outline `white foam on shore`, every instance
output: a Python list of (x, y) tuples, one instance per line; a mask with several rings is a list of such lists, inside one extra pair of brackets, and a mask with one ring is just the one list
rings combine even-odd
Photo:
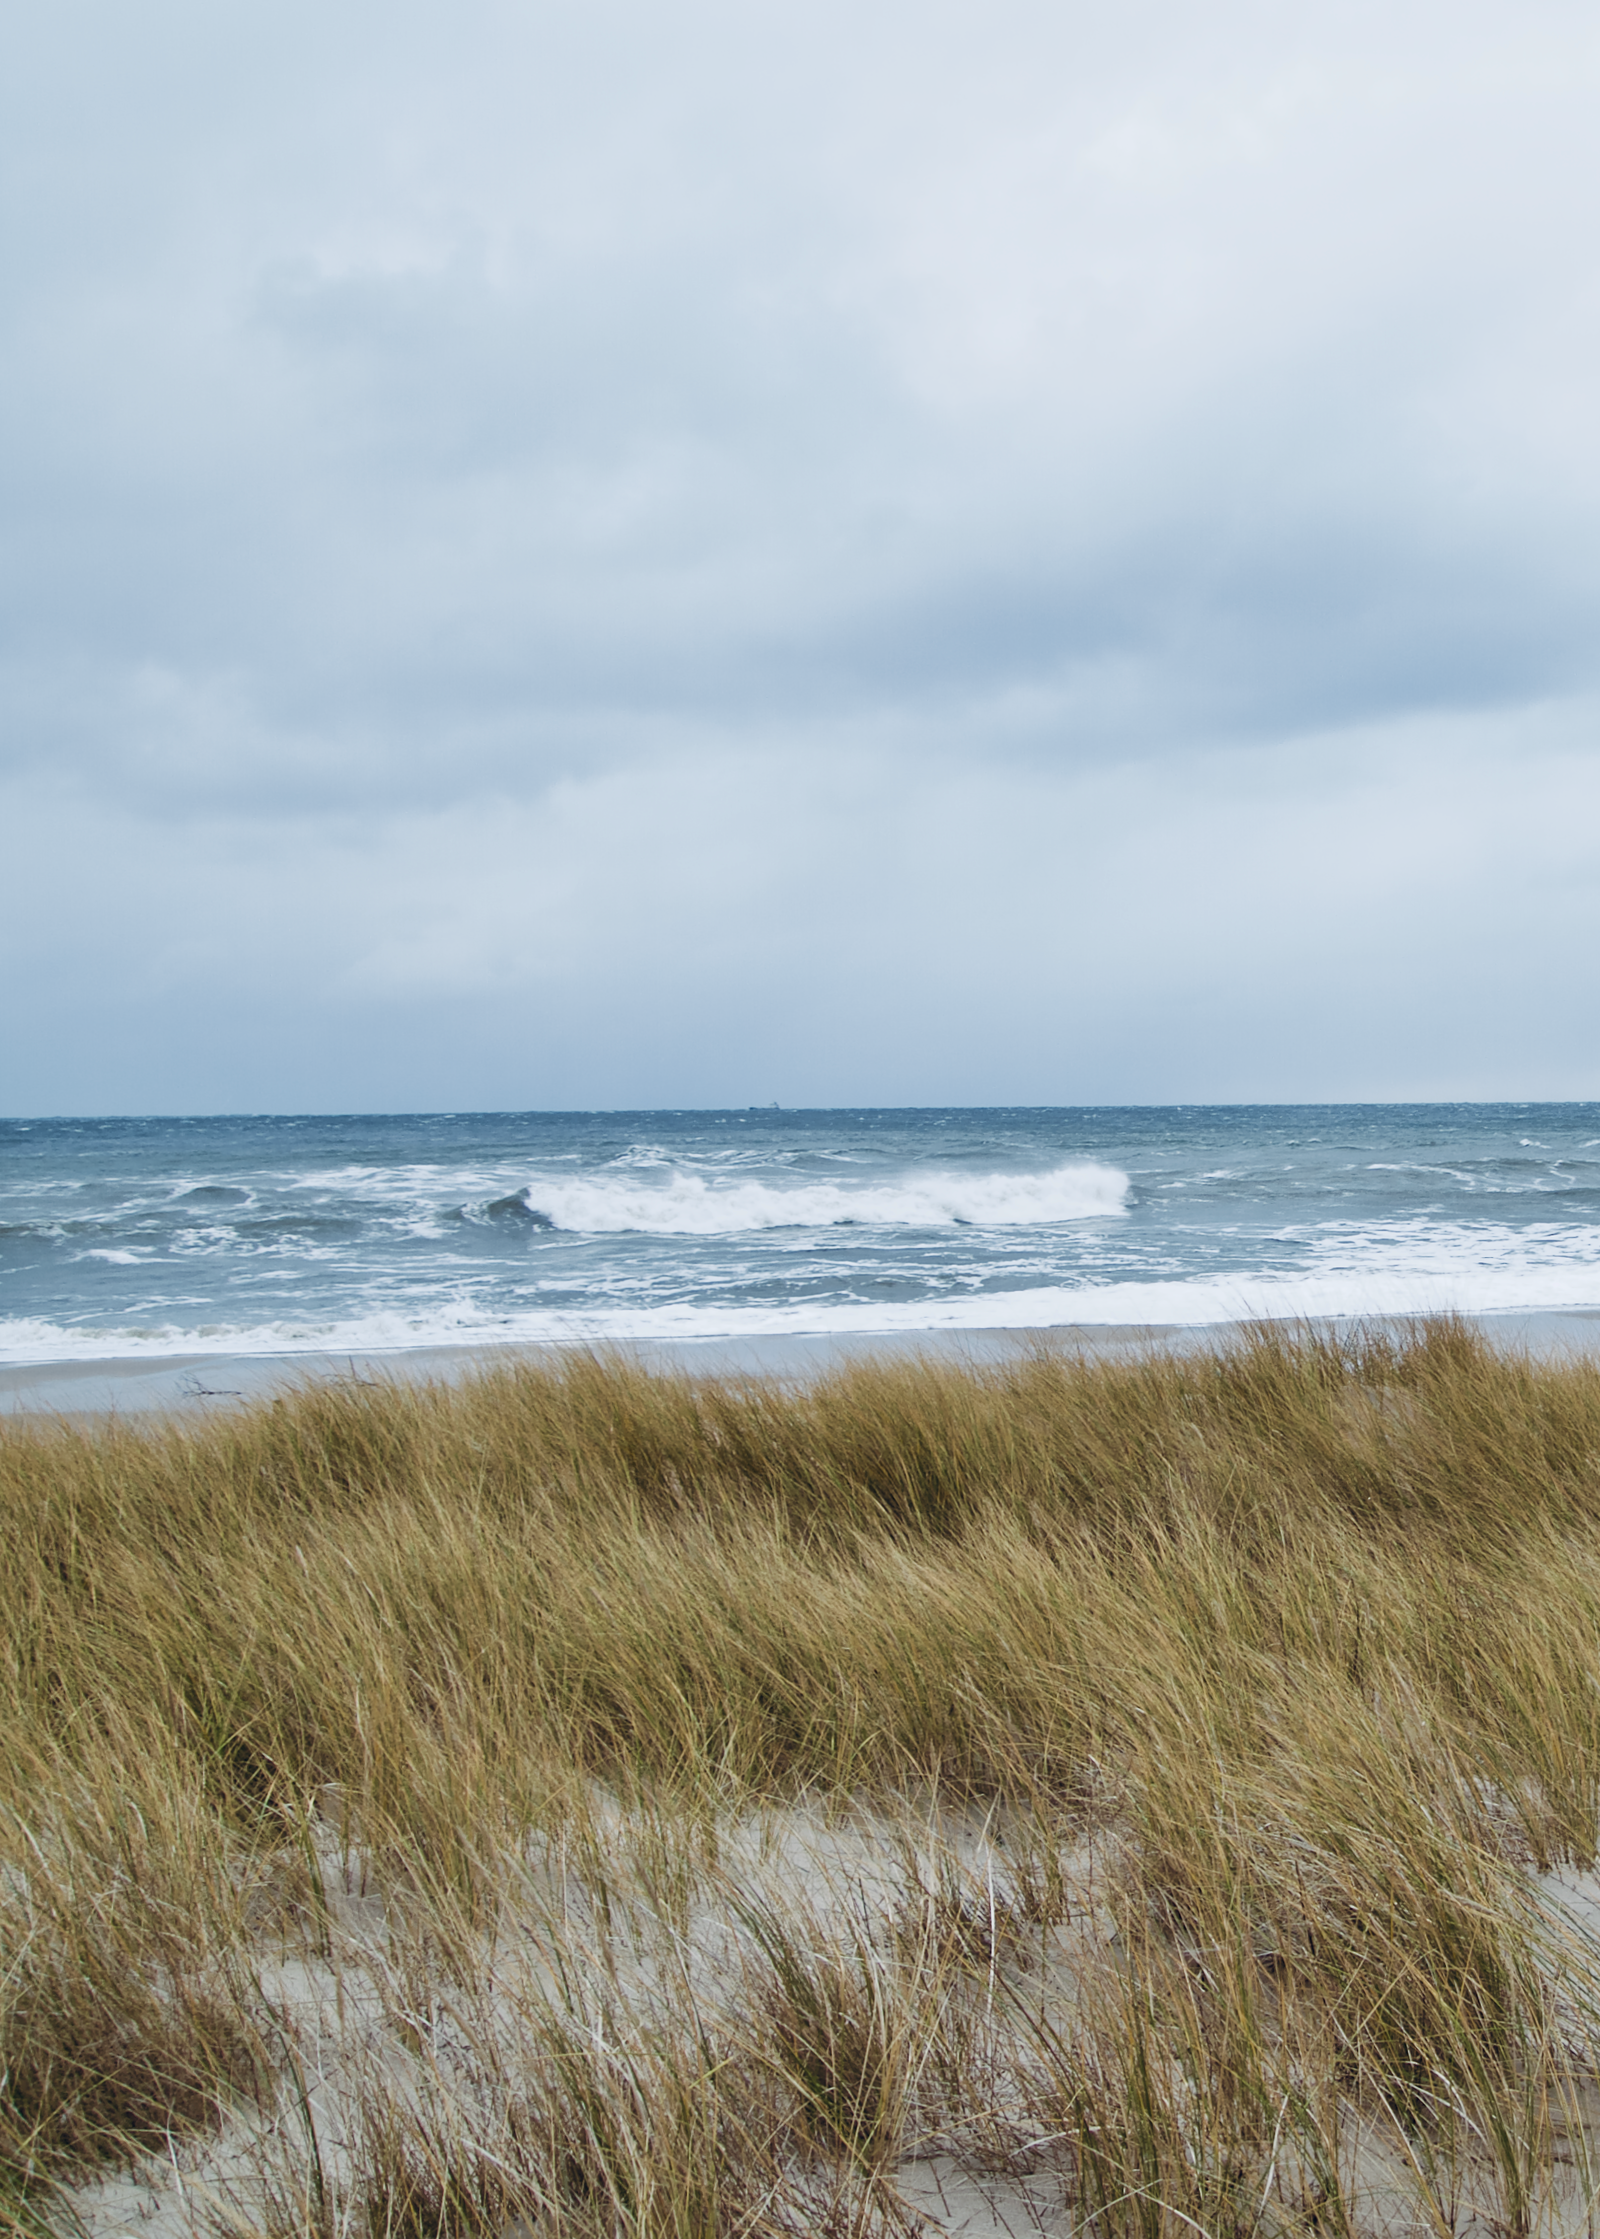
[(1531, 1251), (1528, 1231), (1491, 1238), (1474, 1231), (1471, 1264), (1458, 1239), (1405, 1232), (1394, 1236), (1330, 1238), (1310, 1272), (1057, 1284), (877, 1303), (839, 1300), (735, 1306), (689, 1302), (588, 1311), (532, 1306), (508, 1312), (486, 1310), (467, 1299), (444, 1301), (422, 1313), (388, 1308), (332, 1320), (285, 1315), (267, 1322), (188, 1329), (151, 1323), (78, 1330), (35, 1318), (0, 1321), (0, 1361), (16, 1364), (168, 1355), (370, 1354), (448, 1345), (681, 1341), (796, 1336), (859, 1336), (1117, 1326), (1203, 1327), (1248, 1320), (1400, 1317), (1455, 1312), (1478, 1315), (1600, 1309), (1600, 1231), (1547, 1229)]

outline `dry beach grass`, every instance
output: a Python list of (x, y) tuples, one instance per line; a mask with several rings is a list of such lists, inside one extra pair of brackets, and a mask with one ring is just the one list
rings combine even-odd
[(601, 1361), (498, 1370), (460, 1387), (324, 1386), (187, 1429), (10, 1425), (1, 1436), (0, 2221), (21, 2232), (174, 2227), (309, 2238), (1062, 2229), (1135, 2239), (1279, 2232), (1590, 2233), (1600, 2180), (1600, 1902), (1590, 1881), (1600, 1823), (1600, 1368), (1512, 1359), (1447, 1321), (1402, 1334), (1250, 1331), (1210, 1354), (859, 1367), (807, 1386), (697, 1382)]

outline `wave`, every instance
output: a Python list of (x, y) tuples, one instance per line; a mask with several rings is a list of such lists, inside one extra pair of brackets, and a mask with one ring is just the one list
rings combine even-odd
[(461, 1299), (418, 1311), (390, 1308), (321, 1321), (309, 1314), (250, 1325), (208, 1324), (198, 1329), (148, 1323), (91, 1329), (26, 1318), (0, 1320), (0, 1361), (15, 1364), (176, 1356), (279, 1355), (332, 1358), (446, 1348), (527, 1344), (594, 1345), (800, 1337), (942, 1334), (1082, 1328), (1196, 1329), (1249, 1321), (1408, 1317), (1454, 1312), (1485, 1316), (1563, 1312), (1600, 1313), (1600, 1262), (1454, 1271), (1412, 1269), (1359, 1275), (1346, 1268), (1291, 1275), (1232, 1275), (1031, 1287), (936, 1299), (875, 1304), (842, 1300), (741, 1306), (682, 1303), (588, 1311), (541, 1307), (498, 1312)]
[[(628, 1176), (539, 1178), (518, 1193), (525, 1218), (560, 1230), (581, 1233), (647, 1232), (683, 1235), (725, 1235), (773, 1229), (854, 1225), (884, 1227), (1003, 1226), (1050, 1224), (1119, 1215), (1126, 1211), (1129, 1177), (1115, 1168), (1080, 1162), (1037, 1174), (923, 1172), (896, 1182), (853, 1186), (830, 1182), (773, 1186), (759, 1181), (711, 1182), (699, 1174), (675, 1168), (659, 1183)], [(512, 1200), (504, 1198), (483, 1211), (503, 1217)]]

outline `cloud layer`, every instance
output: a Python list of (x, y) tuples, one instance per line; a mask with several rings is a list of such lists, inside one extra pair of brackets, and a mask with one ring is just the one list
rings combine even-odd
[(1599, 890), (1600, 296), (1589, 239), (1599, 180), (1600, 31), (1579, 6), (901, 4), (462, 0), (458, 7), (65, 0), (24, 27), (0, 92), (0, 526), (5, 1110), (367, 1107), (1600, 1093), (1593, 1033)]

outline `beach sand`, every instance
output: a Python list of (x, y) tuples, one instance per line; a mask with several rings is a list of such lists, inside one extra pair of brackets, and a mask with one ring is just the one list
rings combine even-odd
[[(368, 1353), (176, 1354), (48, 1361), (0, 1366), (0, 1416), (199, 1416), (317, 1382), (357, 1379), (453, 1382), (489, 1367), (517, 1362), (554, 1364), (585, 1347), (577, 1339), (570, 1344), (433, 1346)], [(595, 1348), (661, 1370), (703, 1375), (802, 1378), (829, 1373), (856, 1361), (932, 1358), (992, 1365), (1040, 1350), (1122, 1355), (1147, 1348), (1204, 1349), (1224, 1343), (1239, 1324), (1210, 1325), (1064, 1325), (1051, 1328), (856, 1334), (804, 1333), (716, 1339), (638, 1341)], [(1569, 1310), (1470, 1318), (1495, 1345), (1545, 1358), (1600, 1352), (1600, 1310)]]

